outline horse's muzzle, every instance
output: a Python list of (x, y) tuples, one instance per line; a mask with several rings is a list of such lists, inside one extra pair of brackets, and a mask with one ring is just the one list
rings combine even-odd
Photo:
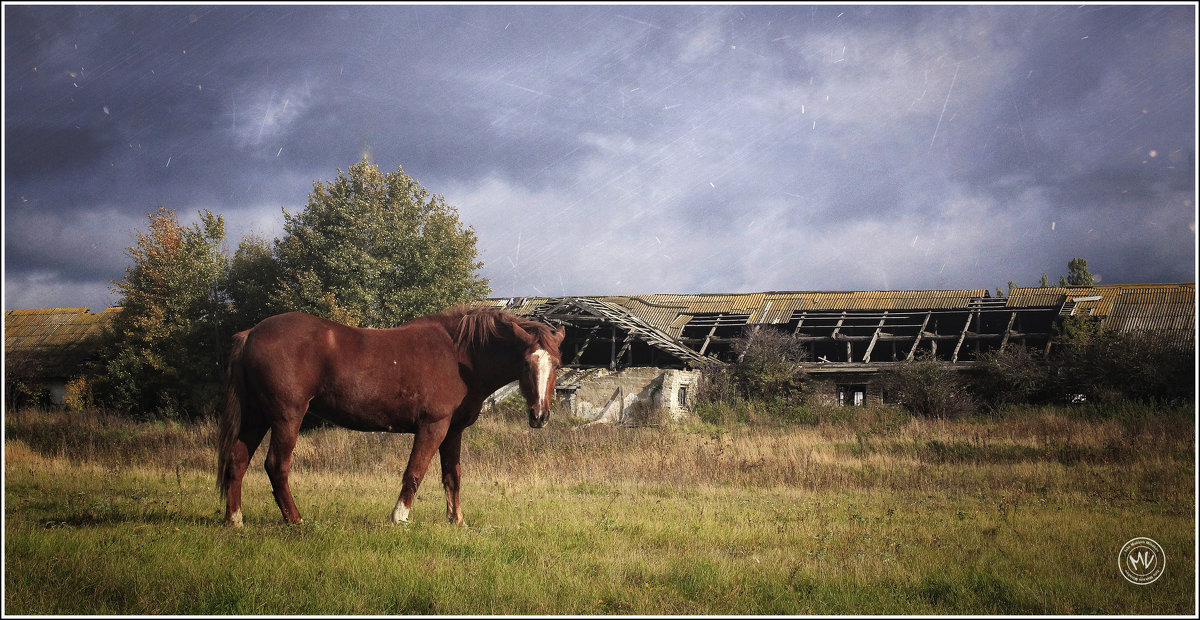
[(529, 423), (530, 427), (536, 429), (542, 428), (546, 423), (549, 420), (550, 414), (548, 410), (541, 414), (537, 414), (534, 408), (528, 408)]

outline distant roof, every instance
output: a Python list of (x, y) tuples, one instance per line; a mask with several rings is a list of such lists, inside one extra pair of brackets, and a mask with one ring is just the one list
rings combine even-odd
[(1123, 331), (1150, 330), (1171, 332), (1181, 336), (1194, 336), (1196, 324), (1195, 283), (1165, 283), (1161, 284), (1124, 284), (1012, 289), (1007, 305), (1018, 307), (1033, 305), (1060, 305), (1063, 314), (1103, 316), (1102, 324), (1107, 328)]
[[(683, 325), (695, 317), (715, 314), (742, 315), (747, 324), (787, 322), (795, 311), (862, 310), (898, 310), (967, 308), (972, 299), (988, 298), (987, 290), (973, 290), (852, 291), (781, 291), (735, 294), (652, 294), (591, 297), (620, 307), (632, 315), (672, 336), (677, 337)], [(553, 298), (539, 297), (489, 300), (492, 304), (520, 314), (529, 314)]]
[[(746, 324), (784, 323), (791, 319), (794, 312), (841, 311), (964, 310), (973, 308), (982, 303), (993, 309), (1049, 309), (1066, 314), (1086, 313), (1104, 317), (1104, 326), (1126, 331), (1139, 329), (1168, 330), (1181, 336), (1195, 335), (1195, 283), (1170, 284), (1120, 284), (1077, 287), (1016, 288), (1006, 297), (991, 297), (987, 290), (817, 291), (784, 291), (732, 294), (657, 294), (580, 297), (599, 300), (618, 307), (671, 337), (678, 338), (684, 326), (696, 317), (715, 314), (736, 315)], [(489, 299), (488, 304), (528, 316), (552, 301), (565, 298), (536, 297)]]
[(5, 312), (5, 355), (24, 355), (37, 359), (38, 374), (46, 378), (69, 378), (80, 374), (84, 362), (94, 353), (96, 339), (120, 309), (119, 307), (109, 308), (98, 314), (89, 313), (88, 308), (58, 308), (11, 310)]

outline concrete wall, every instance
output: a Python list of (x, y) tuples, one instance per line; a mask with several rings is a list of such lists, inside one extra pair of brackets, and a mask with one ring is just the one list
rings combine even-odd
[(661, 419), (678, 420), (690, 414), (690, 395), (699, 376), (698, 371), (677, 370), (643, 367), (635, 367), (613, 371), (605, 369), (572, 370), (560, 373), (557, 399), (576, 417), (600, 423), (653, 423)]

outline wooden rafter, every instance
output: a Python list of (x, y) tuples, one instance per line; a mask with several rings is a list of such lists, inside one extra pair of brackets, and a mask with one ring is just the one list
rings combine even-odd
[(999, 348), (1000, 351), (1003, 351), (1010, 337), (1015, 320), (1017, 316), (1017, 312), (1013, 310), (1003, 335)]
[(864, 355), (863, 362), (869, 364), (872, 351), (878, 341), (879, 338), (888, 315), (888, 311), (885, 310), (882, 317), (880, 319)]
[(906, 359), (911, 360), (913, 359), (918, 346), (925, 332), (925, 330), (932, 316), (932, 311), (927, 312), (916, 337), (914, 340)]
[(972, 320), (978, 315), (979, 310), (974, 310), (969, 313), (966, 321), (960, 333), (951, 357), (951, 363), (957, 363), (959, 352), (961, 347), (964, 342)]
[(592, 326), (589, 330), (587, 335), (583, 343), (577, 351), (570, 365), (577, 365), (580, 361), (585, 350), (593, 340), (601, 325), (597, 324)]

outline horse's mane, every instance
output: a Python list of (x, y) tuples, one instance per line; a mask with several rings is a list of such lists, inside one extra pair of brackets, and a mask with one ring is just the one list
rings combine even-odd
[(549, 325), (528, 319), (498, 308), (480, 305), (459, 305), (444, 311), (442, 315), (458, 321), (458, 332), (455, 339), (458, 346), (464, 348), (474, 348), (486, 346), (492, 339), (500, 335), (502, 326), (517, 325), (530, 334), (536, 337), (543, 346), (548, 346), (554, 330)]

